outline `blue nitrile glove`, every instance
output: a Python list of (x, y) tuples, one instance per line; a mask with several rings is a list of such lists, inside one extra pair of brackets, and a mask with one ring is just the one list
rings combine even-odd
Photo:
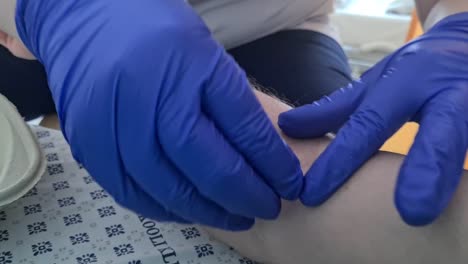
[(464, 160), (468, 144), (468, 12), (446, 18), (421, 37), (397, 51), (364, 74), (361, 79), (315, 103), (289, 111), (279, 116), (279, 126), (287, 135), (298, 138), (317, 137), (329, 131), (335, 131), (341, 127), (336, 137), (307, 173), (304, 191), (301, 196), (303, 203), (310, 206), (317, 206), (329, 198), (364, 163), (379, 150), (383, 143), (407, 121), (411, 120), (420, 123), (420, 129), (413, 145), (401, 168), (397, 184), (395, 198), (396, 206), (402, 218), (410, 225), (424, 225), (432, 222), (446, 207), (453, 195), (461, 178)]
[(268, 219), (276, 218), (280, 210), (280, 198), (297, 199), (302, 188), (303, 179), (298, 160), (278, 135), (253, 93), (244, 73), (219, 44), (215, 42), (203, 22), (185, 2), (180, 0), (99, 0), (66, 1), (58, 0), (19, 0), (17, 14), (17, 23), (21, 37), (28, 47), (45, 66), (63, 131), (70, 145), (74, 156), (118, 203), (144, 216), (163, 221), (193, 222), (231, 230), (241, 230), (249, 228), (257, 217)]

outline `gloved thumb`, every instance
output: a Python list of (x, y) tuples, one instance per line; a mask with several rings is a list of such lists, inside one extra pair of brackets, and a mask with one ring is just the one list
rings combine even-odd
[(302, 106), (280, 114), (278, 121), (278, 125), (286, 135), (295, 138), (303, 138), (318, 137), (330, 132), (338, 130), (344, 124), (359, 105), (366, 90), (366, 84), (360, 81), (354, 81), (347, 86), (342, 88), (328, 96), (325, 96), (321, 99), (310, 104)]

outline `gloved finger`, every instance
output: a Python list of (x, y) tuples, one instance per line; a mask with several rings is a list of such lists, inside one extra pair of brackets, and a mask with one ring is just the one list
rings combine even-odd
[[(164, 136), (159, 139), (155, 124), (156, 123), (168, 130), (162, 134), (172, 134), (176, 140), (182, 137), (181, 133), (187, 132), (183, 126), (172, 127), (178, 131), (172, 130), (170, 126), (165, 124), (165, 120), (157, 121), (156, 112), (147, 111), (145, 115), (133, 115), (121, 109), (120, 117), (129, 121), (121, 126), (119, 139), (120, 153), (128, 175), (137, 187), (132, 190), (125, 189), (118, 192), (122, 195), (127, 195), (119, 200), (126, 201), (138, 201), (132, 197), (145, 193), (151, 197), (168, 211), (186, 220), (200, 224), (228, 230), (245, 230), (253, 226), (254, 220), (229, 213), (221, 207), (200, 194), (192, 183), (174, 165), (168, 158), (158, 142), (164, 141)], [(183, 147), (177, 140), (168, 148), (176, 148)], [(134, 110), (138, 111), (146, 109), (144, 105), (135, 105)], [(180, 157), (180, 159), (187, 159), (196, 163), (196, 159), (188, 156)], [(170, 116), (164, 115), (168, 122), (177, 124)], [(199, 152), (197, 156), (203, 156), (204, 152)], [(137, 204), (130, 208), (138, 208)], [(133, 135), (138, 130), (138, 136)], [(179, 121), (184, 123), (184, 119)]]
[(412, 147), (402, 166), (398, 180), (395, 197), (396, 206), (401, 216), (406, 223), (417, 226), (429, 224), (437, 218), (447, 206), (458, 186), (462, 173), (464, 161), (468, 144), (468, 133), (466, 115), (468, 111), (468, 99), (467, 87), (463, 87), (464, 93), (460, 95), (460, 91), (451, 90), (439, 94), (422, 111), (419, 131)]
[[(68, 131), (67, 136), (67, 140), (70, 144), (72, 153), (75, 160), (84, 166), (100, 186), (107, 191), (118, 204), (133, 211), (138, 214), (151, 219), (163, 222), (168, 221), (182, 223), (191, 223), (188, 219), (173, 213), (164, 206), (152, 195), (155, 190), (142, 188), (141, 186), (146, 186), (139, 181), (135, 181), (132, 177), (133, 169), (138, 167), (138, 170), (148, 169), (142, 165), (148, 165), (150, 162), (142, 162), (143, 158), (132, 154), (132, 148), (139, 148), (142, 152), (146, 149), (138, 147), (141, 142), (148, 144), (148, 140), (132, 136), (125, 133), (133, 133), (131, 129), (124, 130), (121, 136), (128, 136), (126, 137), (120, 137), (118, 143), (115, 136), (105, 128), (98, 129), (102, 119), (74, 118), (72, 125), (64, 126), (65, 131)], [(88, 151), (83, 154), (87, 149), (82, 147), (84, 142), (93, 142), (94, 138), (99, 138), (101, 145), (92, 151)], [(80, 122), (86, 122), (87, 127), (94, 129), (81, 130), (76, 128), (81, 126)], [(138, 159), (138, 162), (130, 164), (124, 162), (130, 159)], [(96, 160), (101, 161), (104, 156), (107, 166), (103, 166), (102, 162), (95, 162)], [(148, 130), (143, 130), (140, 136), (147, 136)], [(127, 140), (136, 144), (125, 144)], [(143, 175), (148, 176), (148, 170)], [(108, 114), (104, 110), (102, 114)], [(118, 145), (122, 148), (117, 150)], [(126, 114), (131, 116), (131, 112)], [(153, 166), (152, 171), (156, 171)], [(141, 171), (136, 171), (136, 173), (141, 173)]]
[(279, 115), (278, 125), (286, 135), (295, 138), (308, 138), (321, 136), (329, 132), (338, 130), (348, 120), (351, 115), (361, 103), (368, 89), (372, 89), (374, 85), (381, 76), (387, 64), (389, 58), (385, 58), (375, 66), (364, 73), (359, 80), (354, 81), (347, 86), (340, 89), (316, 102), (293, 109)]
[(326, 96), (319, 100), (311, 104), (306, 105), (290, 110), (279, 115), (278, 124), (284, 133), (289, 136), (295, 138), (308, 138), (321, 136), (331, 131), (336, 131), (344, 124), (359, 105), (366, 90), (367, 86), (360, 81), (355, 81), (347, 86), (336, 91), (329, 96)]
[(138, 183), (141, 189), (148, 193), (162, 204), (166, 209), (183, 218), (196, 223), (222, 229), (236, 231), (249, 229), (253, 224), (255, 220), (230, 213), (213, 202), (201, 195), (191, 183), (183, 177), (176, 168), (174, 168), (168, 159), (160, 155), (156, 155), (152, 160), (154, 163), (138, 170), (138, 173), (144, 173), (133, 177)]
[[(314, 206), (321, 204), (327, 199), (345, 182), (351, 177), (353, 173), (379, 149), (387, 139), (401, 127), (411, 116), (415, 114), (422, 103), (415, 97), (410, 96), (401, 98), (401, 94), (394, 92), (394, 87), (406, 85), (408, 80), (405, 74), (411, 65), (400, 66), (398, 71), (390, 73), (384, 78), (380, 79), (367, 93), (361, 104), (349, 120), (340, 130), (333, 141), (314, 163), (306, 175), (305, 186), (301, 199), (304, 204)], [(400, 102), (400, 106), (395, 106), (395, 102)]]
[[(235, 152), (240, 153), (246, 160), (241, 162), (236, 156), (239, 167), (235, 170), (240, 170), (255, 171), (283, 198), (291, 200), (297, 199), (302, 189), (303, 176), (298, 159), (277, 133), (254, 94), (243, 72), (230, 56), (223, 54), (215, 63), (212, 77), (205, 87), (203, 99), (203, 110), (214, 122), (216, 126), (233, 148)], [(257, 212), (268, 218), (275, 215), (272, 204)], [(265, 203), (273, 203), (273, 198), (263, 190), (258, 189), (260, 195), (267, 199)], [(253, 210), (258, 204), (250, 195), (247, 200), (254, 204), (248, 207)], [(248, 188), (259, 188), (257, 182)], [(252, 189), (248, 192), (256, 190)]]
[(167, 125), (163, 125), (165, 132), (160, 132), (164, 150), (172, 161), (182, 172), (203, 196), (216, 203), (231, 213), (251, 218), (258, 217), (268, 219), (276, 218), (280, 210), (280, 200), (273, 190), (256, 173), (245, 160), (227, 141), (210, 120), (201, 113), (197, 114), (191, 108), (186, 111), (180, 110), (178, 120), (168, 120)]
[[(120, 200), (127, 204), (130, 202), (135, 201), (134, 207), (127, 205), (129, 208), (135, 208), (144, 207), (138, 203), (138, 198), (144, 194), (146, 194), (153, 198), (153, 202), (162, 204), (166, 211), (171, 212), (183, 219), (205, 225), (228, 230), (245, 230), (249, 228), (253, 225), (254, 220), (231, 214), (214, 203), (208, 200), (197, 192), (193, 185), (184, 178), (172, 165), (169, 160), (158, 151), (144, 152), (144, 147), (142, 147), (142, 153), (146, 153), (146, 159), (147, 163), (141, 163), (137, 166), (133, 166), (129, 163), (128, 169), (130, 170), (132, 180), (137, 184), (137, 188), (127, 189), (118, 193), (131, 193), (130, 197), (122, 197)], [(151, 152), (151, 156), (147, 155)]]

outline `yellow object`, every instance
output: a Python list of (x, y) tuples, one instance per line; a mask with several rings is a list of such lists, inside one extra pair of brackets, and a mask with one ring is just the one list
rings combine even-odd
[(419, 126), (415, 123), (407, 123), (392, 137), (385, 143), (381, 150), (404, 155), (408, 153), (411, 146), (417, 133)]
[(418, 18), (416, 10), (415, 9), (412, 13), (412, 16), (409, 28), (406, 39), (406, 42), (408, 42), (416, 38), (424, 33), (420, 22)]
[[(419, 126), (415, 123), (407, 123), (393, 136), (385, 143), (381, 150), (404, 155), (408, 153), (411, 146), (417, 133)], [(466, 158), (464, 166), (465, 170), (468, 170), (468, 158)], [(449, 137), (449, 135), (446, 136)]]

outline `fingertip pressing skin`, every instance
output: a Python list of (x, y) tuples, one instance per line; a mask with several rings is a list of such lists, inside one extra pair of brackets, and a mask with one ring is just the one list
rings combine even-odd
[(280, 197), (293, 200), (297, 198), (302, 188), (302, 176), (300, 170), (299, 162), (294, 154), (278, 135), (275, 131), (271, 123), (251, 89), (245, 74), (233, 60), (230, 56), (225, 55), (217, 63), (214, 74), (215, 78), (211, 79), (203, 101), (203, 111), (208, 112), (216, 125), (223, 134), (228, 142), (244, 157), (246, 161), (256, 172)]

